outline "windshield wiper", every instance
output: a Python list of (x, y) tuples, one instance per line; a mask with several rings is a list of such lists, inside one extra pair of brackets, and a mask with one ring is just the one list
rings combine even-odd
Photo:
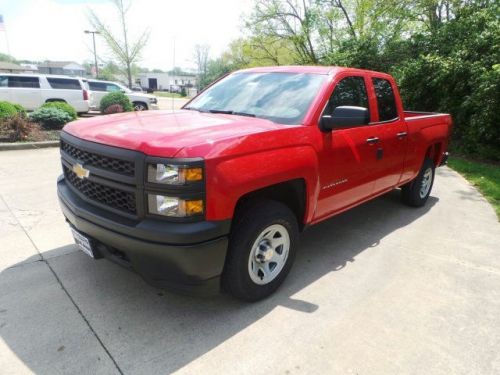
[(220, 114), (226, 114), (251, 117), (256, 117), (256, 115), (254, 114), (243, 112), (234, 111), (230, 110), (223, 110), (212, 109), (208, 110), (203, 110), (206, 112)]

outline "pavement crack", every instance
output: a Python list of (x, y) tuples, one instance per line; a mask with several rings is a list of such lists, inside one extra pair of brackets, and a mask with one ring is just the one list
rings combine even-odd
[(122, 375), (124, 374), (116, 361), (99, 336), (83, 313), (78, 305), (64, 285), (59, 277), (48, 261), (43, 255), (25, 228), (11, 209), (3, 197), (0, 194), (0, 199), (8, 210), (19, 226), (23, 231), (28, 238), (39, 255), (41, 259), (36, 261), (39, 261), (45, 263), (62, 289), (76, 309), (79, 314), (102, 348), (108, 356), (114, 365), (118, 372)]

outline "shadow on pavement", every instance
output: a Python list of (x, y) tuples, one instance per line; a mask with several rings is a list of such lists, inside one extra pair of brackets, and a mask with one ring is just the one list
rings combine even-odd
[[(150, 287), (136, 275), (108, 261), (94, 261), (78, 251), (50, 258), (51, 253), (61, 251), (57, 248), (43, 254), (71, 296), (124, 373), (153, 372), (169, 373), (181, 368), (256, 322), (279, 306), (305, 314), (314, 314), (322, 306), (292, 297), (297, 293), (332, 271), (339, 271), (356, 261), (358, 253), (375, 251), (383, 238), (396, 230), (413, 222), (430, 210), (439, 200), (431, 196), (426, 206), (417, 210), (400, 204), (399, 191), (395, 191), (308, 229), (302, 234), (300, 250), (293, 268), (285, 283), (272, 297), (255, 304), (242, 303), (224, 295), (205, 298), (181, 296)], [(49, 373), (50, 365), (39, 360), (35, 353), (39, 348), (35, 347), (30, 338), (38, 332), (25, 331), (33, 326), (21, 324), (15, 318), (17, 311), (3, 311), (0, 304), (0, 336), (16, 356), (35, 373)], [(51, 301), (48, 293), (34, 293), (22, 308), (44, 312)], [(65, 319), (65, 313), (55, 317), (47, 313), (37, 326), (39, 331), (58, 328), (47, 321), (53, 319)], [(26, 287), (32, 283), (33, 288), (40, 288), (39, 279), (34, 279), (20, 285)], [(12, 268), (0, 273), (0, 285), (9, 272)], [(54, 337), (65, 337), (66, 332), (53, 332)], [(51, 332), (44, 332), (50, 338)], [(13, 304), (14, 309), (21, 308)]]

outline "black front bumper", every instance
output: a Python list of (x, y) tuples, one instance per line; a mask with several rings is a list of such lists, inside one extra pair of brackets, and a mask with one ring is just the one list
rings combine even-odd
[(219, 290), (220, 278), (223, 268), (227, 249), (230, 221), (203, 221), (188, 223), (175, 223), (147, 218), (139, 221), (135, 221), (102, 209), (85, 201), (70, 188), (64, 178), (60, 178), (57, 183), (59, 200), (63, 213), (70, 225), (91, 239), (98, 254), (137, 272), (148, 282), (155, 286), (193, 293), (205, 293)]

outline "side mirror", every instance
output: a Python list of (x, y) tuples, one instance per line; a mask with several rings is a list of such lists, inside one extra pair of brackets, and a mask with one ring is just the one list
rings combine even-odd
[(325, 115), (321, 117), (319, 124), (320, 130), (324, 132), (327, 132), (337, 128), (339, 129), (344, 128), (367, 125), (369, 122), (369, 112), (367, 108), (354, 106), (337, 106), (334, 110), (332, 115)]

